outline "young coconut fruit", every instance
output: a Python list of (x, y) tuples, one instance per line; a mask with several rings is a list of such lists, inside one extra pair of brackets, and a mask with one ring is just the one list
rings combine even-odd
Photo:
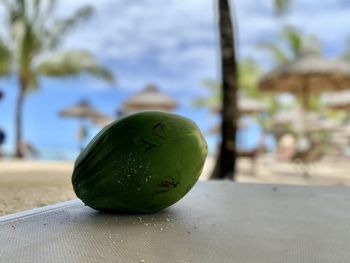
[(100, 210), (133, 213), (153, 213), (168, 207), (179, 200), (193, 187), (201, 173), (207, 154), (207, 144), (196, 124), (192, 121), (184, 117), (169, 113), (157, 111), (146, 111), (133, 114), (116, 121), (107, 126), (93, 139), (76, 160), (72, 178), (72, 182), (76, 195), (87, 205), (95, 209)]

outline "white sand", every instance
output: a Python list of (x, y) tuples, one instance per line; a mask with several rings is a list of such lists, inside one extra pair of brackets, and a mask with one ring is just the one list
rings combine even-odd
[(46, 162), (24, 161), (0, 161), (0, 215), (12, 213), (41, 206), (75, 198), (75, 195), (71, 186), (70, 179), (73, 166), (73, 162)]

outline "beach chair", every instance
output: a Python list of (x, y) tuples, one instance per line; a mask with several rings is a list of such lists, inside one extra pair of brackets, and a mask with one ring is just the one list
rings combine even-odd
[(319, 144), (321, 143), (316, 142), (312, 142), (309, 148), (301, 151), (296, 151), (291, 160), (293, 162), (300, 165), (302, 170), (303, 177), (307, 177), (311, 176), (310, 171), (310, 164), (314, 163), (322, 159), (322, 158), (325, 154), (324, 150), (322, 149), (322, 145)]
[(251, 162), (251, 173), (254, 177), (256, 174), (256, 166), (257, 158), (259, 153), (259, 149), (255, 149), (250, 151), (237, 150), (236, 153), (236, 157), (239, 158), (246, 158), (250, 160)]

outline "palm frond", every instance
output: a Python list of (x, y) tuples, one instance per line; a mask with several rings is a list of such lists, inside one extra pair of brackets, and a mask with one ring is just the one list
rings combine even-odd
[(285, 14), (288, 10), (290, 5), (290, 1), (288, 0), (274, 0), (274, 6), (275, 12), (277, 15), (281, 15)]
[(5, 11), (8, 14), (7, 19), (7, 23), (10, 27), (20, 19), (24, 17), (24, 16), (21, 12), (21, 11), (18, 6), (17, 6), (12, 3), (14, 2), (6, 1), (2, 3), (4, 3)]
[(211, 92), (216, 92), (220, 91), (220, 84), (216, 81), (210, 79), (206, 79), (202, 81), (202, 86), (207, 89)]
[(33, 8), (32, 6), (33, 12), (32, 10), (33, 16), (34, 18), (38, 18), (40, 16), (41, 6), (42, 0), (35, 0), (31, 1), (33, 2)]
[(40, 40), (34, 31), (31, 23), (25, 23), (24, 28), (23, 36), (20, 40), (20, 66), (21, 70), (29, 70), (33, 57), (39, 52), (40, 48)]
[(113, 83), (115, 78), (114, 77), (113, 73), (107, 68), (100, 65), (95, 65), (97, 66), (91, 67), (86, 69), (86, 72), (96, 77), (100, 77), (99, 78), (111, 83)]
[(213, 108), (218, 107), (220, 103), (219, 97), (217, 100), (214, 96), (205, 97), (203, 96), (204, 97), (199, 97), (194, 99), (191, 103), (191, 106), (198, 108), (206, 107)]
[(57, 0), (46, 0), (46, 8), (40, 13), (41, 17), (41, 19), (45, 24), (46, 20), (50, 18), (57, 5)]
[(87, 73), (102, 79), (108, 82), (113, 82), (114, 78), (113, 74), (106, 68), (100, 65), (92, 54), (86, 51), (78, 50), (74, 51), (69, 51), (62, 53), (53, 55), (38, 63), (35, 70), (38, 74), (55, 77), (74, 76), (83, 73)]
[(259, 67), (254, 61), (250, 59), (248, 59), (241, 61), (238, 65), (238, 78), (239, 88), (245, 96), (256, 98), (260, 98), (261, 96), (261, 92), (259, 91), (257, 87), (257, 83), (261, 75), (261, 71)]
[(289, 49), (291, 52), (292, 53), (292, 57), (295, 57), (299, 55), (303, 48), (303, 36), (300, 31), (296, 28), (291, 26), (287, 26), (283, 28), (282, 35), (285, 42), (289, 47)]
[(220, 104), (222, 94), (220, 82), (219, 84), (217, 81), (207, 79), (202, 82), (202, 86), (208, 90), (209, 91), (209, 95), (205, 96), (200, 96), (191, 101), (191, 105), (194, 107), (202, 107), (217, 108)]
[(261, 49), (267, 50), (273, 57), (278, 64), (280, 64), (287, 61), (288, 60), (288, 56), (284, 50), (274, 43), (266, 42), (261, 42), (263, 43), (258, 43), (257, 47)]
[(64, 36), (67, 32), (73, 28), (79, 23), (84, 20), (86, 20), (91, 17), (94, 11), (94, 10), (93, 6), (87, 5), (80, 8), (71, 16), (67, 18), (60, 20), (54, 22), (54, 26), (48, 30), (46, 30), (47, 44), (46, 46), (50, 49), (57, 47)]
[(5, 43), (1, 40), (0, 41), (0, 76), (2, 76), (10, 74), (12, 70), (12, 55), (10, 50)]

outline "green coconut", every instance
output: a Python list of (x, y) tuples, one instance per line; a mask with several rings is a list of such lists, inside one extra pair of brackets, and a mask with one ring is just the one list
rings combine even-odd
[(151, 213), (159, 211), (170, 206), (182, 198), (193, 186), (197, 181), (202, 171), (207, 154), (207, 144), (196, 124), (190, 119), (174, 114), (157, 111), (147, 111), (133, 114), (116, 121), (107, 126), (89, 143), (76, 160), (72, 178), (72, 182), (75, 193), (86, 205), (98, 210), (133, 213)]

